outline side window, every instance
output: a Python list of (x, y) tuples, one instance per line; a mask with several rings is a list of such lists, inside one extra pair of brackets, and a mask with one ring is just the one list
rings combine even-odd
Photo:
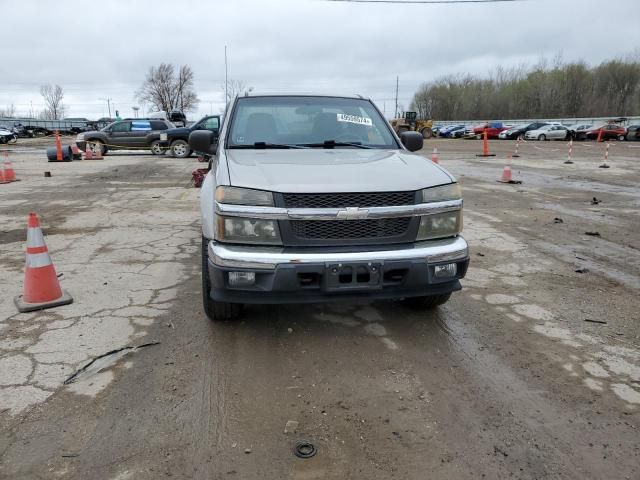
[(131, 124), (131, 130), (135, 132), (140, 132), (149, 131), (151, 130), (151, 126), (150, 121), (146, 120), (138, 120), (136, 121), (132, 121)]
[(152, 121), (154, 120), (150, 121), (150, 126), (151, 130), (164, 130), (168, 129), (167, 125), (164, 122), (160, 121)]
[(131, 131), (131, 123), (129, 122), (122, 122), (114, 124), (111, 128), (111, 132), (127, 132)]
[(219, 128), (219, 118), (217, 117), (211, 117), (206, 120), (201, 126), (202, 129), (211, 130), (218, 130)]

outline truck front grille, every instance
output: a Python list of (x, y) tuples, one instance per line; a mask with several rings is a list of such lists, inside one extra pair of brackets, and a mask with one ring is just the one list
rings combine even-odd
[(415, 192), (411, 191), (405, 192), (376, 192), (354, 193), (311, 193), (313, 194), (287, 193), (282, 194), (285, 208), (334, 208), (357, 207), (374, 207), (391, 206), (410, 205), (415, 204)]
[(311, 220), (292, 221), (291, 224), (293, 233), (298, 239), (305, 240), (349, 240), (360, 239), (365, 240), (394, 237), (400, 237), (406, 235), (412, 218), (405, 217), (399, 218), (356, 220), (333, 221)]

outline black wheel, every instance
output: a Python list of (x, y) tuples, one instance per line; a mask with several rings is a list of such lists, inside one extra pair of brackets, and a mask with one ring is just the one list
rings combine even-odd
[(620, 135), (617, 137), (619, 141), (624, 141), (626, 139), (625, 135)]
[(404, 300), (407, 305), (413, 308), (422, 309), (433, 309), (437, 307), (446, 303), (451, 297), (451, 293), (446, 294), (436, 295), (429, 296), (407, 298)]
[(424, 139), (428, 139), (432, 137), (433, 133), (431, 129), (427, 127), (424, 127), (420, 132), (422, 135)]
[(161, 144), (160, 140), (155, 140), (151, 143), (150, 147), (151, 153), (154, 155), (164, 155), (165, 151), (165, 150), (161, 145)]
[(171, 153), (174, 157), (181, 158), (186, 158), (192, 153), (187, 142), (181, 139), (179, 140), (175, 140), (171, 145)]
[(203, 306), (205, 313), (210, 320), (217, 321), (226, 321), (236, 319), (240, 314), (242, 310), (242, 305), (223, 302), (217, 302), (212, 300), (209, 295), (211, 288), (208, 269), (208, 239), (202, 236), (202, 286)]
[(546, 135), (542, 134), (540, 136), (539, 134), (538, 140), (541, 141), (545, 141), (546, 139)]

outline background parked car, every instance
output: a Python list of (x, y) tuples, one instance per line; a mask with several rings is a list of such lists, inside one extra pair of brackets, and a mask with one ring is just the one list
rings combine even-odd
[(630, 125), (627, 129), (626, 139), (629, 140), (633, 140), (640, 141), (640, 124), (635, 124), (637, 125)]
[(539, 129), (541, 127), (548, 124), (547, 122), (532, 122), (534, 123), (523, 124), (512, 127), (499, 133), (498, 138), (501, 139), (511, 139), (524, 138), (524, 136), (527, 131)]
[(8, 127), (0, 126), (0, 144), (12, 143), (16, 142), (18, 137), (16, 133), (15, 133)]
[(466, 131), (466, 126), (462, 126), (460, 127), (450, 131), (447, 135), (451, 138), (460, 138), (464, 136)]
[(444, 137), (448, 137), (450, 132), (457, 129), (461, 128), (465, 128), (463, 124), (458, 124), (456, 125), (451, 125), (444, 127), (442, 127), (439, 131), (439, 136)]
[(601, 126), (595, 127), (588, 130), (585, 134), (586, 138), (592, 140), (597, 139), (600, 133), (598, 132), (602, 131), (601, 136), (602, 140), (611, 140), (609, 139), (625, 140), (627, 133), (626, 128), (620, 125), (616, 124), (607, 124)]
[(502, 131), (507, 130), (509, 127), (505, 125), (500, 122), (489, 122), (477, 126), (473, 128), (473, 133), (477, 135), (483, 136), (486, 129), (487, 133), (487, 137), (490, 139), (497, 139)]
[(531, 130), (525, 133), (525, 139), (530, 140), (538, 140), (542, 141), (549, 140), (563, 140), (568, 138), (570, 134), (569, 130), (565, 126), (559, 125), (545, 125), (536, 130)]
[(76, 143), (79, 149), (85, 151), (87, 144), (95, 154), (99, 149), (104, 156), (109, 150), (128, 149), (149, 149), (155, 155), (159, 155), (165, 152), (160, 143), (160, 132), (176, 127), (171, 122), (161, 119), (134, 119), (115, 122), (100, 130), (81, 133), (76, 137)]
[(576, 124), (574, 125), (567, 126), (568, 129), (572, 138), (576, 140), (582, 140), (586, 139), (586, 132), (594, 126), (591, 124)]

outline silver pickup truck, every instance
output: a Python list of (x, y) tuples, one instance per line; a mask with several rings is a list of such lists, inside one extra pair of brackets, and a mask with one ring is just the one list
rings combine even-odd
[(465, 275), (469, 260), (468, 245), (461, 236), (463, 203), (458, 183), (446, 170), (414, 152), (423, 148), (423, 138), (418, 132), (403, 132), (398, 138), (372, 101), (361, 97), (250, 94), (233, 100), (218, 138), (212, 131), (194, 131), (189, 138), (190, 149), (211, 156), (210, 168), (201, 190), (202, 244), (202, 288), (205, 313), (215, 321), (238, 317), (244, 304), (302, 303), (339, 300), (400, 299), (423, 308), (432, 308), (447, 302), (452, 292), (462, 289), (459, 280)]

